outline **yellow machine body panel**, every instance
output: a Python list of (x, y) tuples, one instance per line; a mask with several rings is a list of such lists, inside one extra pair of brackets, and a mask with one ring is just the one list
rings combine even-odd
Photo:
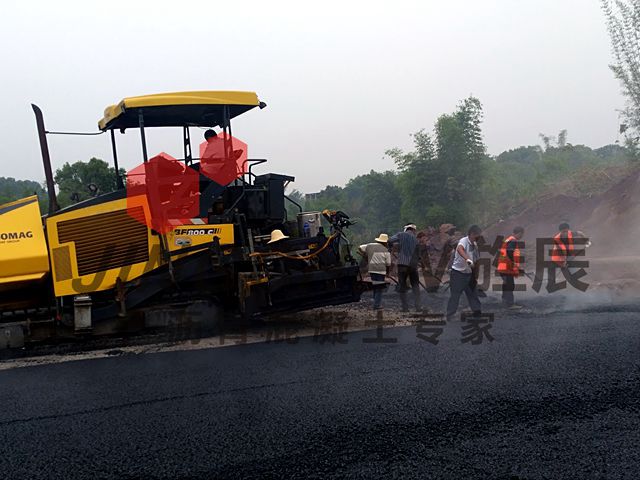
[(5, 287), (13, 283), (19, 283), (43, 278), (49, 271), (49, 262), (47, 248), (37, 196), (32, 196), (0, 206), (0, 287)]
[(74, 209), (54, 215), (45, 221), (50, 252), (55, 296), (62, 296), (106, 290), (114, 287), (118, 278), (126, 283), (161, 265), (160, 242), (158, 237), (152, 235), (150, 230), (144, 223), (146, 213), (143, 205), (127, 211), (127, 199), (124, 198)]
[[(55, 296), (63, 296), (102, 291), (114, 288), (118, 279), (125, 283), (134, 280), (166, 263), (163, 258), (160, 235), (152, 231), (145, 222), (150, 216), (146, 199), (142, 196), (137, 199), (119, 199), (77, 208), (48, 218), (46, 224), (51, 260)], [(211, 242), (216, 234), (222, 243), (233, 243), (233, 224), (217, 225), (197, 225), (177, 226), (167, 234), (165, 244), (170, 251)]]

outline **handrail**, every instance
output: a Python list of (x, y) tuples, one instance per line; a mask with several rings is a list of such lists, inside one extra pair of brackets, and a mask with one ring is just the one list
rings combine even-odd
[(288, 196), (286, 195), (284, 195), (285, 200), (286, 199), (298, 207), (300, 213), (302, 213), (303, 209), (302, 206)]
[[(262, 164), (267, 162), (267, 159), (246, 159), (243, 163), (245, 164), (251, 162), (253, 162), (249, 165), (248, 172), (249, 178), (254, 178), (257, 176), (256, 175), (252, 173), (252, 167), (256, 165)], [(244, 169), (244, 164), (243, 166), (243, 171)]]

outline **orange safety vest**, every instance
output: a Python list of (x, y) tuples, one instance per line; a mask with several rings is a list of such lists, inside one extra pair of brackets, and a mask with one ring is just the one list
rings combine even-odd
[(517, 277), (520, 273), (522, 258), (518, 243), (516, 246), (513, 256), (513, 260), (510, 259), (507, 253), (507, 245), (514, 240), (518, 242), (515, 236), (511, 235), (503, 242), (499, 254), (497, 269), (497, 272), (501, 274), (510, 275)]
[(573, 234), (570, 230), (566, 239), (567, 244), (565, 245), (564, 241), (561, 237), (561, 233), (556, 234), (553, 239), (554, 241), (554, 245), (551, 252), (551, 260), (559, 266), (560, 266), (570, 257), (574, 256), (574, 249)]

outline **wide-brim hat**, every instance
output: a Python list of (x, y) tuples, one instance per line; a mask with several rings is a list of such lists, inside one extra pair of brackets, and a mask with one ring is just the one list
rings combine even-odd
[(389, 238), (387, 233), (382, 233), (374, 240), (377, 242), (384, 243), (388, 243)]
[(267, 244), (270, 244), (281, 240), (291, 238), (288, 236), (284, 235), (282, 231), (278, 229), (277, 229), (273, 231), (272, 230), (270, 241), (267, 242)]
[(404, 226), (404, 230), (405, 232), (410, 229), (417, 230), (417, 226), (414, 224), (408, 224)]

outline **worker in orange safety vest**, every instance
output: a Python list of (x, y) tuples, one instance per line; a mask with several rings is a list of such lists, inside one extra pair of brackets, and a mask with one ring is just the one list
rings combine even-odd
[(556, 282), (556, 270), (559, 268), (565, 279), (575, 287), (584, 292), (589, 285), (578, 280), (586, 274), (584, 267), (588, 267), (588, 261), (577, 261), (576, 257), (582, 257), (586, 255), (586, 249), (590, 247), (591, 242), (584, 232), (580, 231), (571, 231), (569, 223), (563, 223), (558, 226), (559, 231), (553, 238), (550, 260), (551, 259), (549, 271), (549, 284), (556, 285), (561, 289), (564, 284)]
[(515, 278), (517, 278), (523, 270), (524, 258), (520, 248), (522, 245), (521, 240), (524, 235), (524, 227), (518, 226), (513, 229), (513, 234), (504, 240), (500, 249), (498, 258), (497, 273), (503, 278), (502, 293), (502, 302), (507, 308), (514, 309), (519, 309), (523, 307), (514, 303)]
[(567, 259), (575, 255), (574, 244), (574, 234), (570, 229), (570, 225), (567, 223), (563, 223), (558, 226), (559, 232), (553, 237), (553, 247), (551, 251), (551, 261), (555, 263), (559, 268), (567, 268)]

